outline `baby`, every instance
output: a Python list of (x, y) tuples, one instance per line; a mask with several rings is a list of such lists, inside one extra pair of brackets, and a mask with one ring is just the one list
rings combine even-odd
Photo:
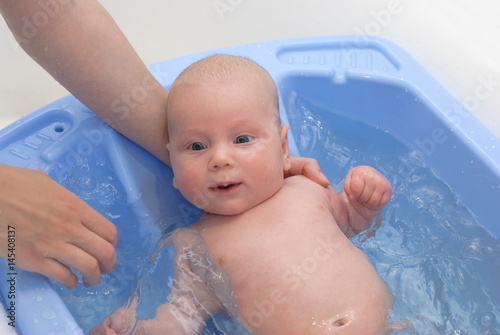
[(280, 126), (277, 88), (269, 74), (253, 61), (233, 56), (217, 55), (202, 60), (188, 67), (174, 82), (168, 100), (168, 114), (169, 150), (174, 177), (173, 183), (189, 201), (206, 211), (199, 221), (188, 228), (178, 230), (166, 240), (176, 249), (174, 280), (168, 302), (158, 307), (155, 319), (136, 322), (133, 307), (117, 310), (90, 331), (94, 334), (202, 334), (207, 319), (224, 309), (236, 318), (252, 334), (286, 335), (301, 334), (345, 334), (366, 335), (384, 333), (394, 298), (368, 259), (346, 236), (367, 229), (384, 208), (391, 196), (391, 186), (383, 175), (371, 167), (362, 166), (352, 169), (345, 178), (344, 192), (337, 194), (330, 186), (325, 188), (301, 176), (284, 178), (284, 174), (290, 167), (287, 132), (288, 125)]

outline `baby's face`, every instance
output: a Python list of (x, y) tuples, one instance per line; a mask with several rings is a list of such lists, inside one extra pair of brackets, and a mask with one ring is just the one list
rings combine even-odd
[(286, 134), (288, 126), (280, 127), (276, 103), (260, 81), (250, 80), (242, 84), (229, 81), (219, 84), (206, 84), (184, 85), (171, 92), (168, 108), (169, 142), (168, 148), (174, 173), (174, 184), (190, 202), (210, 213), (225, 215), (239, 214), (267, 199), (280, 189), (283, 182), (283, 170), (289, 168), (288, 144)]

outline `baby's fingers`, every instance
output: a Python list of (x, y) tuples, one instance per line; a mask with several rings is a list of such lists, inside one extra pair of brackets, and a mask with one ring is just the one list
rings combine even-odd
[[(125, 306), (113, 312), (105, 318), (101, 324), (95, 326), (90, 330), (89, 335), (126, 335), (131, 334), (132, 329), (133, 330), (136, 323), (136, 314), (135, 310), (137, 306), (138, 297), (135, 294), (133, 298), (129, 299), (129, 300)], [(139, 335), (142, 333), (134, 331), (133, 335), (134, 334)]]
[(105, 318), (101, 324), (95, 326), (90, 330), (89, 335), (125, 335), (129, 334), (133, 328), (133, 323), (131, 324), (136, 317), (127, 315), (129, 313), (123, 313), (123, 310), (117, 310), (110, 315)]
[(362, 203), (371, 207), (375, 207), (379, 205), (382, 198), (382, 193), (378, 190), (376, 188), (374, 183), (366, 182), (366, 180), (361, 178), (357, 179), (356, 178), (351, 180), (351, 185), (352, 195), (358, 202)]
[[(359, 199), (359, 201), (364, 202), (368, 207), (375, 208), (385, 206), (388, 202), (390, 198), (390, 192), (388, 197), (388, 195), (384, 188), (379, 188), (372, 184), (372, 185), (365, 188), (365, 190)], [(372, 189), (369, 192), (368, 189)]]
[(390, 199), (392, 191), (389, 183), (385, 177), (378, 171), (368, 166), (360, 166), (351, 170), (346, 177), (344, 185), (345, 191), (349, 198), (355, 199), (359, 202), (367, 205), (373, 207), (385, 206)]
[(385, 206), (390, 201), (392, 194), (392, 189), (388, 181), (387, 182), (387, 186), (389, 187), (384, 187), (384, 188), (381, 193), (382, 193), (381, 196), (379, 204), (381, 206)]
[(344, 189), (347, 195), (351, 198), (357, 198), (362, 201), (361, 198), (367, 201), (371, 193), (367, 193), (373, 188), (367, 187), (365, 172), (364, 172), (358, 167), (351, 170), (347, 175), (345, 179), (344, 185)]

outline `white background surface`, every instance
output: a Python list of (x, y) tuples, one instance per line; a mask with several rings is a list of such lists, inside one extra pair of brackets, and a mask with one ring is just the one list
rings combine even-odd
[[(407, 51), (437, 79), (459, 102), (472, 101), (478, 102), (473, 111), (477, 118), (500, 138), (500, 2), (496, 0), (396, 0), (217, 0), (100, 0), (117, 22), (145, 63), (148, 64), (200, 51), (239, 44), (276, 39), (322, 35), (361, 34), (383, 37), (397, 43)], [(0, 19), (0, 128), (68, 93), (61, 86), (23, 52), (14, 39), (4, 21)]]

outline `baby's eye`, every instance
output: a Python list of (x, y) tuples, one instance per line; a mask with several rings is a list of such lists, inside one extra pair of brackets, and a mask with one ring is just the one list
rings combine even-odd
[(234, 141), (234, 143), (239, 144), (246, 143), (252, 140), (252, 137), (247, 135), (241, 135), (243, 136), (238, 136)]
[(198, 151), (203, 150), (207, 148), (206, 145), (200, 142), (194, 142), (196, 143), (192, 143), (189, 147), (189, 149), (196, 151)]

